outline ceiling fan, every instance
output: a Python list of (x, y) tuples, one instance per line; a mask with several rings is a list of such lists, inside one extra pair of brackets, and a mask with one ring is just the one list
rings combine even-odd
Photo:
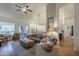
[(16, 4), (14, 5), (20, 9), (15, 10), (18, 11), (23, 11), (26, 15), (28, 11), (29, 12), (33, 12), (34, 11), (29, 9), (29, 5), (27, 4), (28, 5), (23, 4), (25, 5), (18, 5)]

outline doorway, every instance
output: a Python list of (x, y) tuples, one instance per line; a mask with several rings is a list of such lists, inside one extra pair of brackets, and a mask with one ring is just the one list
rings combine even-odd
[(63, 39), (59, 41), (59, 45), (62, 51), (63, 48), (70, 50), (70, 51), (74, 49), (74, 4), (67, 4), (65, 5), (59, 9), (59, 33), (61, 33), (63, 37)]

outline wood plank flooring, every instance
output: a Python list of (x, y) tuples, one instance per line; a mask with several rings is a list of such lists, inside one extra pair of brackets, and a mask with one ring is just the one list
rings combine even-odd
[(14, 55), (14, 51), (12, 47), (8, 42), (7, 44), (5, 44), (1, 47), (0, 48), (0, 56), (6, 56), (10, 55), (10, 56)]
[(79, 52), (78, 51), (74, 51), (73, 47), (74, 49), (74, 40), (72, 39), (66, 38), (64, 39), (63, 40), (59, 42), (59, 55), (62, 56), (79, 56)]
[[(35, 51), (36, 47), (34, 47), (30, 49), (26, 49), (20, 45), (19, 41), (10, 41), (7, 43), (3, 44), (0, 48), (0, 56), (36, 56), (36, 49)], [(60, 55), (58, 56), (79, 56), (79, 52), (78, 51), (74, 51), (73, 48), (74, 47), (73, 40), (67, 38), (62, 41), (60, 41), (59, 45), (59, 49), (57, 50), (59, 50), (58, 54)], [(38, 51), (38, 50), (37, 49), (37, 51)], [(39, 51), (40, 51), (40, 50), (39, 49)]]
[(19, 41), (9, 41), (8, 43), (4, 44), (0, 47), (0, 56), (34, 56), (35, 54), (35, 49), (34, 51), (35, 48), (34, 47), (29, 49), (25, 49), (24, 47), (20, 45)]

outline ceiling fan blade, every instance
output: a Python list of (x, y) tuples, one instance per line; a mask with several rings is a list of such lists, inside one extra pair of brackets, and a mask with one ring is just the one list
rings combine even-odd
[(14, 5), (20, 8), (22, 8), (22, 7), (18, 5)]
[(16, 11), (21, 11), (21, 9), (17, 9)]
[(25, 13), (26, 14), (27, 14), (26, 10)]
[(32, 10), (28, 9), (27, 10), (27, 11), (32, 12), (34, 12)]

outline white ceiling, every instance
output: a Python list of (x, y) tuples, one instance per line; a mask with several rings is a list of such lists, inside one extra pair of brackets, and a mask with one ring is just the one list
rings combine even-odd
[[(0, 3), (0, 17), (5, 17), (9, 18), (18, 19), (22, 20), (27, 19), (31, 17), (32, 17), (33, 13), (24, 14), (24, 13), (20, 11), (16, 11), (16, 9), (18, 9), (15, 5), (14, 3)], [(44, 6), (48, 5), (44, 3), (43, 5), (43, 3), (39, 4), (34, 4), (32, 3), (30, 7), (30, 9), (32, 9), (35, 13), (36, 9), (37, 8), (43, 6)]]

